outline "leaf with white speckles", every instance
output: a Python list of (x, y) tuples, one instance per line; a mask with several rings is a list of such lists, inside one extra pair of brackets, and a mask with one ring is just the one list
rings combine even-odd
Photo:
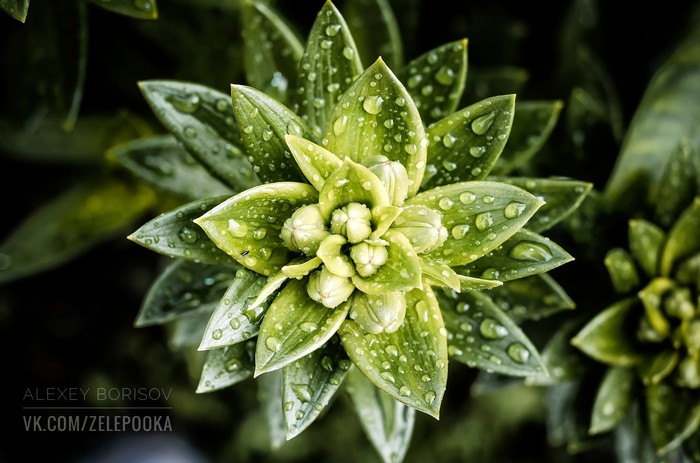
[(447, 381), (447, 339), (441, 312), (434, 294), (428, 286), (423, 290), (415, 289), (406, 293), (406, 316), (403, 324), (396, 332), (374, 335), (363, 332), (353, 320), (345, 320), (339, 331), (345, 349), (355, 365), (372, 383), (400, 402), (437, 418)]
[(514, 320), (538, 320), (566, 310), (571, 310), (575, 308), (574, 302), (557, 282), (546, 273), (542, 273), (510, 281), (502, 286), (495, 288), (488, 293), (490, 298)]
[(457, 110), (465, 87), (467, 72), (467, 39), (447, 43), (425, 53), (407, 64), (397, 75), (404, 84), (413, 98), (425, 124), (428, 125), (441, 119)]
[(627, 293), (640, 284), (640, 280), (634, 262), (629, 254), (623, 248), (612, 248), (606, 254), (604, 260), (604, 264), (608, 271), (611, 280), (616, 291), (621, 294)]
[(254, 368), (254, 361), (255, 339), (225, 347), (212, 350), (207, 353), (201, 376), (197, 388), (196, 393), (202, 393), (211, 392), (225, 388), (241, 382), (253, 376)]
[(281, 181), (302, 181), (304, 177), (295, 163), (285, 140), (287, 134), (309, 137), (309, 133), (303, 120), (292, 111), (281, 103), (255, 88), (243, 85), (232, 85), (231, 90), (234, 114), (240, 131), (240, 136), (246, 149), (249, 161), (253, 164), (254, 170), (260, 179), (265, 183)]
[(629, 221), (629, 229), (628, 233), (630, 250), (641, 267), (649, 277), (657, 274), (659, 261), (660, 256), (665, 237), (664, 231), (656, 225), (643, 219), (633, 219)]
[(451, 267), (441, 262), (426, 258), (420, 258), (421, 272), (423, 276), (429, 278), (431, 284), (447, 287), (459, 292), (461, 289), (461, 284), (459, 276)]
[(299, 65), (296, 99), (300, 113), (318, 139), (320, 139), (325, 128), (330, 115), (340, 97), (363, 70), (361, 62), (351, 33), (344, 19), (332, 2), (326, 2), (318, 14), (309, 34), (306, 47)]
[(256, 382), (258, 386), (258, 398), (265, 418), (269, 433), (271, 449), (273, 450), (279, 449), (286, 441), (286, 426), (284, 420), (283, 409), (282, 386), (282, 371), (279, 370), (270, 372), (258, 378)]
[(403, 85), (380, 58), (360, 75), (340, 99), (329, 120), (325, 132), (326, 148), (341, 158), (348, 157), (357, 163), (368, 157), (379, 154), (384, 155), (391, 160), (401, 162), (406, 169), (409, 181), (408, 189), (409, 195), (416, 193), (422, 181), (425, 165), (427, 141), (422, 121), (413, 101)]
[(429, 176), (424, 177), (422, 189), (464, 181), (481, 180), (487, 176), (498, 159), (508, 139), (512, 123), (515, 104), (515, 95), (503, 95), (489, 98), (473, 104), (434, 123), (427, 128), (427, 135), (430, 142), (427, 159)]
[[(424, 205), (438, 211), (443, 215), (442, 224), (447, 230), (448, 238), (442, 246), (428, 253), (428, 257), (441, 261), (451, 266), (461, 265), (474, 261), (495, 249), (524, 226), (543, 203), (538, 199), (521, 188), (496, 182), (478, 181), (480, 182), (466, 182), (437, 187), (421, 193), (406, 201), (406, 205)], [(471, 273), (457, 272), (469, 276), (481, 276)]]
[(697, 390), (684, 388), (674, 388), (666, 383), (661, 383), (647, 387), (646, 392), (648, 420), (651, 437), (659, 454), (663, 455), (676, 448), (686, 439), (700, 428), (700, 396)]
[(521, 377), (541, 374), (545, 369), (537, 350), (522, 330), (486, 295), (478, 291), (458, 294), (458, 304), (452, 309), (442, 310), (448, 334), (449, 357), (472, 367), (507, 375)]
[(662, 275), (667, 276), (671, 273), (674, 265), (682, 259), (700, 251), (700, 222), (700, 197), (696, 197), (693, 202), (682, 214), (668, 233), (668, 237), (661, 256), (660, 269)]
[(291, 253), (280, 236), (281, 229), (286, 219), (292, 215), (297, 207), (317, 202), (317, 190), (310, 185), (301, 183), (283, 182), (256, 186), (225, 201), (193, 221), (203, 228), (213, 242), (245, 267), (267, 276), (275, 274), (291, 260)]
[(283, 393), (284, 413), (288, 440), (298, 435), (314, 422), (329, 404), (339, 389), (351, 365), (352, 365), (339, 341), (338, 336), (334, 336), (324, 346), (288, 365), (283, 370)]
[(607, 371), (597, 392), (593, 408), (589, 432), (591, 435), (598, 434), (612, 430), (622, 421), (628, 412), (633, 399), (632, 395), (633, 385), (636, 378), (634, 369), (623, 367), (611, 367)]
[[(683, 138), (667, 162), (658, 186), (655, 203), (655, 214), (659, 224), (665, 227), (670, 227), (677, 218), (690, 203), (699, 186), (700, 181), (696, 159), (700, 159), (700, 153), (694, 151), (687, 138)], [(700, 145), (696, 148), (700, 151)]]
[(324, 306), (308, 297), (306, 287), (308, 278), (302, 280), (290, 280), (284, 287), (269, 307), (260, 327), (256, 353), (256, 376), (281, 368), (319, 348), (331, 338), (348, 314), (348, 303), (342, 304), (333, 309)]
[(0, 0), (0, 9), (2, 9), (11, 16), (16, 19), (24, 23), (26, 19), (29, 6), (29, 0)]

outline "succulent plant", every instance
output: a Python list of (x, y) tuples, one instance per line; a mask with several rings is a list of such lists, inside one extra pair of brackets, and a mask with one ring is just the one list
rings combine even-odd
[[(233, 84), (230, 96), (191, 82), (152, 80), (139, 83), (145, 97), (170, 134), (122, 144), (114, 156), (165, 188), (205, 188), (213, 194), (155, 218), (130, 235), (130, 239), (156, 252), (177, 258), (153, 285), (138, 315), (137, 326), (176, 322), (171, 345), (197, 347), (206, 353), (198, 392), (209, 392), (257, 376), (267, 406), (275, 446), (308, 428), (343, 387), (348, 392), (371, 441), (386, 461), (401, 461), (409, 443), (416, 410), (438, 418), (451, 358), (470, 366), (520, 377), (544, 373), (538, 353), (517, 322), (540, 318), (574, 305), (562, 289), (546, 272), (573, 259), (564, 250), (540, 234), (574, 211), (592, 185), (569, 179), (519, 178), (489, 175), (501, 155), (529, 157), (544, 143), (561, 106), (560, 102), (532, 102), (523, 105), (524, 118), (515, 120), (515, 95), (494, 96), (459, 109), (467, 71), (467, 40), (455, 41), (426, 52), (395, 73), (380, 56), (364, 69), (352, 34), (339, 10), (328, 0), (320, 10), (304, 46), (270, 6), (252, 1), (243, 7), (249, 84)], [(138, 162), (161, 155), (164, 175), (154, 176)], [(185, 149), (199, 163), (191, 165), (170, 154)]]

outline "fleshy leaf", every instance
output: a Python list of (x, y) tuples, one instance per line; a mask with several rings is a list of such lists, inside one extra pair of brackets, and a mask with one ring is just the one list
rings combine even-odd
[(625, 367), (611, 367), (607, 371), (597, 392), (593, 408), (589, 433), (592, 434), (600, 434), (614, 429), (624, 418), (629, 411), (633, 398), (633, 387), (635, 379), (635, 374), (633, 369)]
[(334, 154), (322, 147), (306, 139), (292, 135), (286, 135), (285, 139), (297, 164), (306, 178), (317, 190), (321, 191), (326, 179), (334, 172), (342, 166), (342, 161)]
[(563, 104), (560, 100), (552, 101), (521, 101), (516, 103), (514, 119), (508, 140), (492, 172), (500, 175), (509, 173), (526, 165), (535, 154), (540, 151), (550, 136), (557, 123)]
[(340, 99), (329, 119), (325, 132), (324, 146), (340, 158), (347, 157), (356, 162), (362, 162), (366, 157), (381, 154), (393, 161), (397, 161), (405, 166), (408, 176), (408, 188), (409, 196), (417, 192), (422, 180), (425, 167), (427, 141), (422, 121), (413, 101), (403, 85), (380, 58), (360, 75)]
[(425, 258), (420, 259), (421, 272), (424, 278), (429, 278), (431, 284), (436, 284), (450, 288), (458, 292), (461, 290), (461, 283), (458, 274), (449, 266), (441, 262)]
[(191, 353), (199, 357), (202, 361), (206, 358), (204, 354), (196, 351), (196, 347), (201, 339), (207, 323), (215, 304), (211, 303), (209, 304), (204, 304), (196, 310), (183, 314), (166, 325), (168, 332), (168, 348), (176, 352), (184, 352)]
[(306, 289), (307, 279), (301, 280), (290, 280), (271, 304), (261, 324), (256, 353), (256, 376), (281, 368), (319, 348), (333, 336), (348, 314), (348, 304), (342, 304), (334, 309), (330, 309), (310, 299)]
[(669, 232), (667, 240), (661, 256), (660, 268), (662, 276), (668, 276), (673, 269), (674, 264), (678, 263), (682, 259), (694, 253), (700, 251), (700, 222), (700, 197), (694, 199), (693, 203), (685, 210)]
[(326, 268), (335, 275), (343, 277), (351, 277), (356, 273), (354, 265), (348, 256), (342, 253), (341, 248), (348, 243), (347, 239), (340, 235), (330, 235), (322, 241), (316, 253), (318, 257), (322, 260)]
[(345, 157), (342, 165), (327, 178), (319, 194), (319, 203), (321, 214), (328, 220), (334, 210), (351, 202), (363, 204), (372, 209), (376, 207), (389, 205), (390, 201), (387, 192), (380, 180), (367, 168)]
[(215, 349), (207, 352), (206, 358), (199, 383), (196, 392), (201, 393), (211, 392), (225, 388), (241, 382), (253, 376), (254, 368), (254, 361), (255, 341), (251, 340), (222, 348)]
[(575, 303), (566, 293), (564, 289), (548, 274), (542, 273), (511, 281), (504, 285), (493, 289), (488, 294), (490, 298), (514, 320), (536, 320), (548, 317), (561, 311), (575, 309)]
[(203, 230), (192, 222), (194, 220), (226, 199), (228, 196), (223, 196), (194, 201), (162, 214), (146, 223), (128, 237), (132, 241), (160, 254), (205, 263), (227, 265), (235, 264), (235, 260), (220, 249), (211, 241)]
[(428, 165), (422, 189), (464, 181), (481, 180), (487, 176), (498, 159), (508, 139), (515, 107), (515, 95), (500, 95), (478, 102), (449, 115), (427, 127), (427, 133), (430, 144), (428, 151)]
[(231, 189), (211, 176), (205, 168), (194, 160), (191, 156), (177, 141), (173, 136), (156, 135), (121, 144), (110, 149), (107, 156), (115, 159), (121, 165), (139, 177), (155, 187), (185, 198), (192, 199), (208, 198), (232, 193)]
[(638, 285), (640, 281), (633, 260), (625, 250), (621, 248), (614, 248), (607, 252), (604, 260), (604, 264), (607, 269), (614, 287), (617, 292), (623, 294), (628, 292)]
[(667, 162), (663, 175), (660, 180), (655, 202), (655, 213), (660, 224), (666, 227), (671, 226), (675, 220), (689, 204), (694, 194), (698, 189), (698, 168), (694, 161), (698, 157), (698, 153), (694, 152), (688, 140), (684, 138), (680, 142), (678, 147)]
[(0, 283), (4, 283), (54, 268), (87, 251), (100, 243), (124, 234), (140, 220), (145, 211), (152, 207), (155, 201), (153, 191), (141, 185), (124, 182), (115, 178), (96, 178), (68, 189), (30, 213), (5, 239), (0, 246)]
[(265, 417), (270, 435), (270, 442), (272, 451), (278, 449), (286, 442), (286, 426), (284, 421), (283, 408), (282, 379), (282, 371), (272, 371), (258, 378), (256, 382), (258, 385), (258, 399), (261, 404), (264, 416)]
[(684, 388), (673, 388), (669, 384), (662, 382), (646, 388), (647, 410), (651, 437), (659, 454), (663, 455), (675, 448), (696, 431), (700, 425), (700, 397), (697, 390)]
[(254, 307), (251, 303), (259, 294), (267, 282), (267, 278), (246, 269), (239, 269), (217, 305), (209, 321), (198, 348), (200, 350), (206, 350), (217, 349), (245, 341), (258, 333), (260, 322), (267, 308), (265, 304)]
[(368, 294), (357, 290), (353, 295), (349, 302), (350, 306), (349, 317), (354, 320), (361, 331), (372, 334), (387, 333), (391, 333), (397, 330), (404, 322), (406, 309), (406, 303), (404, 293), (400, 291), (385, 292), (377, 294)]
[(243, 145), (233, 113), (229, 97), (225, 94), (205, 86), (193, 83), (170, 80), (148, 80), (139, 82), (139, 87), (149, 105), (162, 124), (178, 139), (191, 155), (213, 175), (237, 191), (257, 185), (259, 181), (244, 154)]
[(465, 86), (467, 74), (467, 39), (444, 44), (427, 52), (408, 63), (397, 76), (405, 83), (426, 126), (456, 111), (459, 105)]
[(447, 330), (450, 358), (457, 360), (469, 366), (507, 375), (521, 377), (542, 374), (545, 368), (535, 347), (519, 327), (486, 295), (478, 291), (472, 291), (458, 294), (458, 303), (454, 309), (443, 310)]
[(489, 279), (496, 279), (502, 281), (508, 281), (546, 272), (573, 260), (573, 257), (556, 244), (547, 238), (525, 229), (521, 229), (497, 248), (480, 258), (463, 266), (455, 268), (457, 272), (464, 275)]
[(25, 22), (29, 6), (29, 0), (0, 0), (0, 9), (4, 10), (9, 15), (23, 23)]
[(400, 402), (437, 418), (447, 381), (447, 346), (446, 333), (438, 303), (430, 287), (426, 286), (424, 290), (414, 289), (406, 293), (407, 308), (404, 323), (396, 332), (376, 335), (364, 333), (353, 320), (346, 320), (338, 331), (345, 349), (355, 365), (373, 384)]
[(639, 375), (643, 382), (646, 386), (658, 384), (672, 372), (678, 363), (679, 357), (679, 351), (674, 349), (667, 349), (654, 354), (647, 354), (638, 366)]
[(639, 315), (637, 302), (636, 298), (628, 298), (615, 303), (598, 314), (571, 340), (572, 344), (592, 358), (606, 364), (625, 367), (635, 365), (640, 359), (639, 350), (634, 340), (634, 332), (636, 326), (629, 327), (631, 315)]
[(643, 305), (645, 310), (646, 319), (651, 329), (655, 330), (655, 335), (661, 338), (666, 337), (670, 331), (670, 324), (664, 313), (665, 311), (662, 305), (662, 299), (665, 293), (672, 289), (676, 286), (672, 280), (665, 278), (658, 277), (653, 279), (641, 290), (637, 294)]
[[(652, 204), (656, 203), (659, 184), (665, 171), (665, 166), (678, 148), (679, 141), (686, 137), (690, 137), (697, 128), (700, 108), (695, 97), (700, 89), (700, 68), (697, 64), (700, 53), (700, 28), (695, 27), (678, 45), (674, 52), (658, 70), (649, 82), (641, 101), (632, 118), (611, 176), (605, 188), (605, 196), (615, 204), (625, 206), (628, 201), (633, 209), (640, 204), (637, 196), (625, 198), (625, 191), (638, 190), (630, 188), (635, 183), (648, 192), (648, 199)], [(699, 146), (700, 138), (695, 136), (691, 146), (697, 153)]]
[(447, 241), (440, 247), (428, 253), (427, 257), (442, 261), (451, 266), (463, 265), (473, 261), (495, 249), (523, 227), (544, 202), (518, 187), (494, 182), (480, 181), (482, 182), (466, 182), (438, 187), (421, 193), (406, 201), (406, 205), (421, 204), (438, 211), (443, 215), (442, 224), (448, 231)]
[(558, 328), (540, 351), (540, 358), (548, 373), (531, 376), (525, 378), (525, 384), (530, 385), (549, 386), (569, 382), (575, 380), (580, 377), (583, 371), (584, 365), (580, 351), (570, 344), (571, 337), (580, 329), (580, 324), (579, 320), (573, 319), (565, 322)]
[(520, 187), (544, 201), (545, 203), (527, 223), (527, 228), (532, 231), (540, 233), (549, 229), (567, 217), (578, 208), (591, 190), (593, 185), (591, 183), (568, 179), (548, 178), (497, 177), (489, 177), (489, 180), (501, 182)]
[(283, 390), (284, 416), (287, 430), (286, 435), (287, 440), (297, 436), (313, 422), (330, 402), (338, 390), (352, 364), (349, 360), (338, 338), (334, 335), (324, 346), (288, 365), (282, 370), (283, 378)]
[(420, 261), (409, 241), (403, 234), (389, 229), (382, 238), (388, 242), (388, 261), (378, 269), (376, 273), (368, 277), (363, 277), (357, 274), (352, 277), (353, 282), (362, 292), (373, 294), (399, 290), (407, 290), (421, 286), (421, 274)]
[(289, 87), (294, 84), (297, 72), (297, 66), (303, 52), (303, 45), (293, 30), (279, 14), (264, 2), (256, 1), (245, 1), (242, 6), (241, 24), (244, 49), (244, 66), (247, 83), (280, 101), (286, 101), (288, 97)]
[(285, 140), (286, 134), (309, 137), (303, 120), (288, 108), (264, 93), (251, 87), (243, 85), (231, 85), (233, 109), (243, 142), (250, 160), (259, 178), (265, 183), (289, 180), (294, 181), (303, 180), (303, 176), (294, 162)]
[(234, 276), (235, 271), (231, 267), (199, 264), (184, 260), (176, 260), (165, 269), (151, 286), (145, 296), (134, 325), (140, 327), (166, 323), (189, 313), (195, 312), (205, 306), (211, 306), (210, 314), (218, 303)]
[[(647, 420), (643, 418), (640, 404), (633, 404), (630, 411), (623, 421), (615, 428), (614, 434), (616, 454), (621, 463), (660, 463), (660, 458), (656, 451), (653, 443), (649, 436), (649, 432)], [(662, 458), (662, 462), (667, 463)]]
[(463, 291), (478, 290), (491, 289), (502, 286), (504, 284), (501, 281), (492, 279), (484, 279), (466, 276), (457, 274), (460, 281), (460, 290)]
[(403, 64), (403, 43), (399, 26), (394, 13), (388, 0), (356, 0), (346, 3), (344, 13), (357, 46), (360, 56), (364, 62), (370, 62), (382, 56), (392, 68), (399, 69)]
[(660, 256), (665, 237), (665, 233), (662, 229), (648, 221), (641, 219), (633, 219), (629, 221), (629, 244), (631, 252), (648, 276), (653, 276), (657, 274), (659, 261)]
[(306, 47), (299, 63), (296, 100), (302, 117), (319, 140), (322, 136), (330, 115), (339, 99), (352, 83), (364, 71), (352, 36), (344, 19), (332, 2), (326, 1), (318, 13), (308, 37)]
[(384, 463), (395, 463), (403, 461), (411, 441), (415, 420), (415, 409), (404, 405), (377, 388), (357, 369), (351, 369), (346, 380), (346, 388), (365, 434), (381, 457)]
[(300, 279), (305, 276), (318, 267), (322, 264), (322, 259), (318, 257), (314, 257), (303, 261), (297, 262), (293, 261), (289, 264), (281, 268), (282, 273), (288, 278), (293, 278)]
[(110, 11), (138, 19), (158, 19), (158, 11), (156, 3), (156, 0), (91, 0), (91, 3)]
[(277, 273), (281, 267), (289, 262), (291, 253), (279, 235), (285, 220), (290, 217), (297, 207), (316, 202), (318, 193), (311, 185), (299, 183), (283, 182), (262, 185), (252, 188), (225, 201), (194, 221), (203, 228), (214, 243), (243, 265), (250, 269), (267, 276)]

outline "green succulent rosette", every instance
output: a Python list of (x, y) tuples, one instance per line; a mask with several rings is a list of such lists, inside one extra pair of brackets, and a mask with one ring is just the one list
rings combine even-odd
[[(498, 95), (458, 109), (466, 79), (467, 40), (452, 42), (425, 53), (396, 73), (379, 57), (365, 69), (349, 28), (336, 6), (327, 1), (315, 20), (304, 48), (270, 6), (251, 2), (244, 7), (244, 37), (249, 55), (248, 85), (232, 84), (230, 97), (201, 85), (171, 81), (146, 81), (139, 84), (147, 100), (172, 135), (165, 140), (183, 148), (230, 193), (195, 201), (154, 219), (131, 234), (130, 239), (160, 254), (178, 258), (152, 287), (140, 311), (136, 326), (173, 323), (188, 335), (180, 345), (205, 352), (198, 392), (216, 391), (254, 376), (258, 379), (276, 446), (304, 431), (342, 390), (347, 392), (371, 441), (385, 461), (400, 461), (408, 448), (416, 410), (438, 418), (451, 359), (474, 367), (520, 377), (545, 373), (539, 354), (517, 323), (574, 307), (565, 292), (546, 272), (573, 259), (568, 253), (540, 233), (557, 224), (579, 205), (592, 185), (570, 179), (506, 177), (507, 168), (489, 176), (502, 153), (514, 159), (530, 155), (545, 142), (561, 104), (555, 101), (524, 105), (524, 117), (515, 121), (515, 95)], [(131, 153), (155, 149), (161, 139), (122, 146), (122, 157), (133, 160)], [(512, 132), (514, 147), (505, 148)]]

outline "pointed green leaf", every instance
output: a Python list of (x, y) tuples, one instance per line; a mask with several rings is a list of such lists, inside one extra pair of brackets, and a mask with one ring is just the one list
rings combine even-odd
[(491, 289), (502, 286), (504, 283), (498, 280), (489, 279), (485, 279), (470, 277), (457, 274), (460, 281), (460, 291), (482, 290), (487, 289)]
[[(448, 230), (448, 238), (442, 246), (428, 253), (428, 257), (441, 261), (453, 267), (471, 262), (495, 249), (523, 227), (543, 203), (532, 195), (517, 187), (493, 182), (479, 181), (481, 182), (466, 182), (438, 187), (421, 193), (406, 201), (406, 205), (421, 204), (438, 211), (443, 215), (442, 224)], [(463, 272), (457, 272), (471, 276)]]
[(666, 383), (662, 382), (646, 388), (647, 410), (651, 436), (658, 453), (664, 455), (680, 445), (684, 440), (697, 431), (700, 424), (700, 396), (697, 390), (684, 388), (674, 388)]
[(464, 181), (481, 180), (487, 176), (498, 159), (507, 141), (512, 122), (515, 105), (515, 95), (503, 95), (489, 98), (473, 104), (434, 123), (427, 128), (427, 133), (430, 144), (428, 149), (427, 172), (423, 182), (422, 189)]
[(624, 418), (629, 411), (633, 398), (633, 387), (636, 377), (633, 369), (624, 367), (611, 367), (607, 371), (597, 392), (593, 408), (589, 433), (593, 435), (603, 433), (614, 429)]
[(213, 175), (237, 191), (254, 186), (259, 182), (243, 151), (243, 143), (239, 134), (229, 97), (225, 94), (205, 86), (193, 83), (169, 80), (148, 80), (139, 82), (139, 88), (151, 108), (162, 124), (178, 139), (191, 155)]
[(625, 193), (634, 184), (638, 184), (648, 192), (648, 200), (653, 204), (657, 203), (657, 196), (661, 180), (666, 170), (665, 166), (672, 158), (682, 139), (689, 137), (691, 141), (691, 148), (698, 153), (700, 137), (692, 137), (700, 116), (700, 106), (695, 98), (700, 90), (700, 46), (700, 28), (695, 27), (677, 46), (674, 52), (663, 64), (649, 82), (641, 101), (632, 118), (611, 176), (605, 189), (605, 196), (618, 205), (627, 206), (628, 199), (630, 208), (638, 208), (639, 197), (626, 198)]
[(155, 202), (153, 191), (141, 185), (128, 183), (115, 178), (98, 177), (73, 186), (34, 210), (15, 227), (0, 245), (0, 283), (11, 281), (54, 268), (87, 251), (100, 243), (124, 234), (140, 220), (142, 216)]
[(403, 85), (380, 58), (360, 75), (343, 95), (336, 106), (328, 122), (324, 136), (328, 141), (326, 148), (341, 158), (348, 157), (357, 163), (370, 156), (381, 154), (404, 165), (407, 172), (409, 181), (408, 188), (409, 196), (417, 192), (422, 180), (425, 167), (427, 141), (422, 121), (413, 101)]
[(265, 183), (289, 180), (294, 181), (301, 181), (304, 177), (294, 162), (285, 140), (286, 134), (309, 137), (305, 124), (297, 115), (288, 108), (264, 93), (251, 87), (240, 85), (232, 85), (231, 88), (234, 114), (240, 130), (240, 134), (250, 160), (259, 178)]
[(364, 62), (370, 62), (381, 56), (392, 68), (399, 69), (403, 64), (403, 43), (399, 26), (394, 13), (388, 0), (355, 0), (345, 4), (344, 15), (348, 23), (358, 49), (360, 56)]
[(353, 369), (349, 372), (346, 382), (346, 388), (365, 434), (381, 457), (384, 463), (395, 463), (403, 461), (411, 441), (415, 420), (415, 409), (404, 405), (391, 397), (376, 387), (357, 369)]
[(662, 276), (669, 276), (675, 264), (679, 263), (682, 259), (700, 251), (700, 222), (700, 197), (696, 197), (693, 202), (682, 214), (670, 230), (668, 237), (661, 256), (660, 268)]
[(572, 337), (580, 328), (581, 324), (578, 319), (572, 319), (564, 322), (552, 335), (540, 352), (540, 358), (548, 374), (542, 374), (530, 376), (525, 379), (525, 385), (551, 386), (568, 382), (580, 378), (585, 370), (584, 369), (583, 357), (580, 351), (573, 346), (570, 341)]
[(679, 352), (674, 349), (669, 349), (653, 354), (649, 354), (639, 363), (638, 368), (639, 375), (643, 382), (646, 386), (658, 384), (665, 378), (672, 373), (678, 363), (679, 357)]
[(281, 368), (316, 350), (331, 338), (348, 314), (348, 304), (343, 304), (332, 310), (310, 299), (306, 289), (307, 279), (300, 280), (290, 280), (271, 304), (261, 324), (256, 353), (256, 376)]
[(656, 332), (655, 335), (662, 339), (670, 334), (671, 327), (665, 313), (666, 311), (662, 305), (662, 299), (666, 293), (675, 287), (674, 281), (666, 278), (656, 277), (641, 290), (637, 294), (643, 305), (645, 310), (646, 320), (651, 328)]
[(679, 145), (666, 164), (664, 172), (660, 180), (655, 202), (655, 212), (660, 224), (669, 228), (690, 202), (698, 188), (698, 170), (695, 161), (700, 153), (695, 152), (686, 138), (680, 140)]
[(298, 166), (306, 178), (317, 190), (321, 191), (326, 179), (334, 172), (342, 166), (342, 161), (334, 154), (322, 147), (306, 139), (292, 135), (286, 135), (285, 139)]
[(342, 165), (327, 178), (319, 194), (319, 203), (321, 214), (328, 220), (334, 210), (351, 202), (363, 204), (372, 209), (376, 207), (391, 205), (386, 189), (378, 178), (367, 168), (345, 157)]
[(565, 219), (579, 207), (591, 190), (593, 185), (591, 183), (568, 179), (511, 177), (490, 177), (489, 180), (497, 181), (520, 187), (539, 198), (545, 203), (527, 223), (527, 228), (532, 231), (540, 233), (549, 229)]
[(317, 199), (317, 192), (311, 185), (299, 183), (285, 182), (262, 185), (252, 188), (225, 201), (197, 219), (195, 223), (202, 227), (213, 242), (219, 247), (247, 268), (267, 276), (277, 273), (283, 265), (289, 263), (291, 254), (279, 235), (285, 220), (290, 217), (296, 208), (306, 204), (315, 203)]
[(165, 269), (151, 286), (144, 299), (135, 322), (136, 328), (165, 323), (178, 318), (185, 314), (195, 311), (203, 305), (211, 305), (213, 309), (221, 298), (234, 276), (235, 271), (225, 266), (197, 264), (186, 260), (176, 260)]
[(459, 41), (447, 43), (425, 53), (407, 64), (398, 74), (399, 79), (405, 83), (420, 113), (425, 125), (429, 125), (456, 111), (460, 103), (465, 86), (467, 74), (467, 38)]
[(251, 340), (222, 348), (215, 349), (207, 352), (206, 358), (199, 383), (196, 392), (203, 393), (220, 390), (241, 382), (253, 376), (254, 368), (254, 362), (255, 340)]
[(318, 13), (309, 34), (305, 50), (299, 65), (296, 100), (298, 104), (300, 113), (318, 140), (322, 136), (330, 115), (339, 99), (352, 83), (364, 71), (352, 36), (344, 19), (332, 2), (326, 1)]
[(664, 231), (659, 227), (643, 219), (633, 219), (629, 221), (629, 244), (631, 252), (648, 276), (653, 276), (657, 274), (660, 255), (665, 237)]
[(520, 328), (486, 295), (477, 290), (459, 294), (457, 306), (452, 310), (443, 310), (447, 330), (450, 357), (469, 366), (507, 375), (521, 377), (541, 374), (544, 370), (544, 366), (535, 347)]
[(107, 156), (114, 159), (121, 165), (143, 180), (157, 188), (185, 198), (193, 199), (208, 198), (232, 193), (231, 189), (211, 176), (203, 166), (195, 161), (191, 156), (174, 137), (167, 135), (158, 135), (139, 139), (118, 145), (109, 150)]
[(184, 314), (173, 320), (166, 326), (168, 329), (168, 348), (174, 351), (185, 351), (199, 353), (195, 350), (202, 337), (204, 331), (208, 320), (215, 306), (215, 303), (207, 303), (192, 311)]
[(91, 3), (110, 11), (138, 19), (158, 19), (158, 11), (156, 3), (156, 0), (91, 0)]
[(356, 273), (355, 266), (347, 255), (340, 249), (349, 242), (343, 235), (330, 235), (322, 241), (316, 253), (328, 270), (337, 276), (346, 277), (351, 277)]
[(23, 23), (25, 22), (29, 6), (29, 0), (0, 0), (0, 9), (2, 9), (9, 15)]
[(632, 322), (630, 330), (630, 320), (637, 320), (640, 313), (636, 298), (627, 298), (610, 306), (598, 314), (579, 331), (572, 340), (572, 344), (589, 356), (605, 364), (625, 367), (637, 364), (640, 359), (639, 350), (635, 341), (634, 334), (636, 327)]
[(424, 278), (430, 278), (430, 283), (450, 288), (458, 292), (461, 290), (461, 284), (459, 276), (451, 267), (441, 262), (425, 258), (420, 258), (421, 273)]
[(303, 52), (303, 46), (296, 33), (272, 7), (260, 1), (245, 1), (242, 6), (241, 24), (244, 49), (244, 66), (247, 82), (252, 86), (280, 101), (287, 101), (290, 87), (295, 83), (297, 72), (297, 66)]
[(387, 333), (391, 333), (397, 330), (404, 323), (406, 308), (406, 300), (403, 291), (394, 291), (375, 294), (368, 294), (357, 290), (349, 301), (350, 306), (349, 313), (349, 317), (354, 320), (361, 331), (372, 334)]
[(548, 274), (544, 273), (530, 276), (508, 282), (502, 286), (495, 288), (488, 293), (489, 297), (514, 320), (536, 320), (548, 317), (561, 311), (575, 309), (575, 304), (560, 285)]
[(268, 428), (270, 435), (270, 441), (272, 450), (278, 449), (286, 442), (286, 426), (284, 421), (283, 406), (282, 381), (282, 371), (273, 371), (259, 377), (256, 382), (258, 385), (258, 397)]
[(225, 200), (228, 196), (220, 196), (191, 202), (156, 217), (140, 227), (127, 238), (132, 241), (160, 254), (172, 257), (176, 257), (203, 263), (227, 265), (236, 265), (235, 260), (220, 249), (210, 240), (204, 231), (192, 221)]
[(345, 320), (339, 331), (345, 350), (359, 370), (376, 386), (400, 402), (437, 418), (447, 381), (447, 340), (441, 312), (436, 299), (430, 287), (426, 286), (424, 290), (414, 289), (406, 293), (407, 308), (404, 323), (396, 332), (374, 335), (363, 332), (353, 320)]
[(399, 207), (390, 205), (383, 205), (372, 209), (372, 217), (373, 231), (370, 237), (372, 239), (381, 239), (385, 232), (391, 227), (398, 216), (402, 213), (403, 209)]
[(470, 84), (467, 86), (463, 100), (468, 102), (479, 101), (494, 95), (511, 94), (518, 94), (522, 93), (530, 78), (528, 70), (522, 67), (508, 66), (475, 66), (471, 65), (469, 71), (469, 80)]
[(239, 269), (217, 305), (209, 321), (201, 341), (198, 346), (198, 350), (206, 350), (217, 349), (245, 341), (258, 333), (261, 319), (267, 309), (267, 304), (262, 304), (254, 307), (252, 302), (259, 294), (267, 282), (267, 278), (246, 269)]
[(314, 257), (297, 263), (294, 261), (288, 265), (284, 266), (281, 270), (284, 275), (288, 278), (292, 278), (299, 279), (307, 275), (312, 271), (319, 267), (322, 263), (322, 259), (318, 257)]
[(563, 104), (559, 99), (552, 101), (523, 101), (516, 103), (513, 123), (508, 140), (493, 170), (494, 173), (501, 175), (507, 174), (526, 165), (541, 149), (549, 138), (557, 123)]
[(388, 261), (378, 269), (376, 273), (368, 277), (363, 277), (357, 274), (352, 277), (352, 281), (359, 290), (371, 294), (375, 294), (399, 290), (407, 290), (421, 286), (421, 272), (420, 261), (409, 241), (403, 234), (390, 229), (381, 237), (389, 243), (388, 250)]
[(488, 279), (497, 279), (504, 282), (546, 272), (573, 260), (573, 257), (556, 244), (547, 238), (525, 229), (521, 229), (501, 245), (481, 258), (454, 269), (460, 274)]
[(617, 292), (623, 294), (629, 292), (639, 284), (640, 280), (633, 261), (624, 249), (620, 248), (613, 248), (605, 255), (604, 263), (614, 287)]
[(648, 423), (646, 419), (642, 417), (642, 409), (639, 403), (636, 403), (631, 406), (630, 412), (615, 429), (614, 436), (616, 446), (616, 454), (621, 463), (669, 463), (666, 459), (660, 458), (649, 435)]
[(288, 365), (282, 370), (283, 376), (283, 391), (284, 415), (287, 431), (286, 436), (288, 440), (298, 435), (310, 425), (330, 403), (345, 378), (351, 364), (338, 338), (334, 336), (324, 346)]

